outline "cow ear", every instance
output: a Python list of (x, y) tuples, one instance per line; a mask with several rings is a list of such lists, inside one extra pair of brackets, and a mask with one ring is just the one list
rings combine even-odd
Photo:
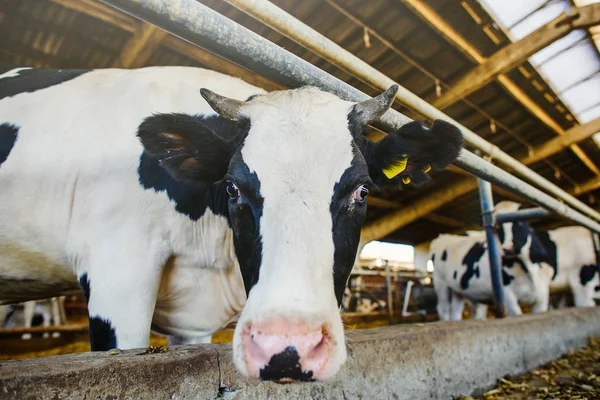
[(440, 170), (446, 167), (457, 158), (463, 146), (463, 138), (459, 129), (450, 123), (437, 119), (428, 130), (421, 121), (414, 121), (403, 126), (397, 131), (390, 134), (380, 141), (372, 145), (368, 157), (370, 175), (374, 183), (382, 187), (393, 185), (407, 184), (420, 185), (429, 179), (428, 173), (433, 170)]
[(137, 135), (140, 139), (146, 153), (158, 159), (158, 163), (170, 173), (174, 178), (179, 180), (213, 182), (220, 180), (227, 172), (234, 146), (232, 141), (227, 141), (214, 132), (200, 119), (190, 115), (173, 113), (175, 114), (157, 114), (145, 119), (139, 127)]

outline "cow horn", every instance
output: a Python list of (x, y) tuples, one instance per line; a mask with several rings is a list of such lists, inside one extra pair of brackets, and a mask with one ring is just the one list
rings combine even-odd
[(381, 94), (372, 98), (358, 103), (354, 106), (354, 110), (358, 119), (358, 123), (363, 126), (365, 126), (379, 119), (390, 107), (394, 100), (399, 87), (395, 84)]
[(238, 121), (241, 117), (240, 109), (247, 104), (245, 102), (225, 97), (215, 93), (210, 90), (201, 87), (200, 92), (202, 96), (212, 108), (216, 112), (223, 117), (233, 121)]

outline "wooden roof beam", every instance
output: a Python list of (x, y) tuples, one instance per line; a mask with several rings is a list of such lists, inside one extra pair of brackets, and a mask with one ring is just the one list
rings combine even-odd
[(509, 71), (523, 64), (530, 57), (554, 42), (565, 36), (575, 29), (581, 29), (600, 24), (600, 4), (598, 3), (579, 8), (575, 8), (571, 14), (563, 13), (556, 18), (525, 37), (504, 47), (488, 58), (482, 61), (477, 61), (481, 64), (474, 68), (461, 78), (447, 91), (433, 102), (434, 106), (441, 109), (446, 108), (463, 98), (483, 87), (501, 74)]
[(128, 32), (136, 32), (140, 21), (135, 18), (114, 9), (97, 1), (89, 0), (48, 0), (54, 3), (69, 9), (74, 10), (116, 26)]
[(161, 43), (161, 42), (169, 33), (148, 23), (142, 22), (139, 26), (136, 32), (128, 41), (124, 46), (120, 54), (113, 63), (113, 68), (136, 68), (144, 66)]
[[(487, 60), (479, 51), (452, 27), (434, 10), (422, 0), (397, 0), (408, 6), (411, 9), (435, 30), (439, 32), (448, 42), (452, 44), (479, 64), (484, 64)], [(505, 74), (498, 74), (497, 77), (499, 83), (519, 102), (533, 115), (550, 128), (558, 135), (566, 134), (563, 128), (541, 107), (510, 79)], [(580, 8), (578, 10), (586, 9), (585, 15), (574, 19), (578, 27), (588, 26), (594, 22), (600, 20), (600, 5), (597, 4)], [(582, 162), (589, 169), (595, 174), (600, 176), (600, 170), (584, 152), (576, 145), (572, 145), (571, 149)], [(440, 109), (440, 105), (434, 101), (433, 105)], [(455, 93), (453, 98), (458, 99)], [(568, 25), (566, 29), (571, 29)]]
[(575, 144), (587, 139), (600, 132), (600, 117), (585, 124), (574, 127), (566, 131), (564, 135), (559, 136), (533, 149), (531, 153), (521, 161), (527, 165), (540, 161), (568, 148)]

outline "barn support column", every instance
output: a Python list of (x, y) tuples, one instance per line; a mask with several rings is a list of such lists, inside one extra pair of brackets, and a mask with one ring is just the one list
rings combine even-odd
[(501, 269), (501, 261), (500, 246), (494, 230), (495, 226), (494, 205), (491, 184), (483, 179), (478, 179), (482, 220), (486, 235), (487, 240), (493, 291), (494, 295), (494, 311), (497, 318), (502, 318), (506, 316), (506, 310), (504, 302), (504, 296)]

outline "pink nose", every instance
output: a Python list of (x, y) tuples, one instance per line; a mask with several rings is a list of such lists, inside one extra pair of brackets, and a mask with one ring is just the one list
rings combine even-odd
[(304, 322), (281, 318), (263, 323), (255, 324), (245, 327), (243, 335), (243, 347), (248, 373), (250, 377), (283, 382), (288, 381), (303, 381), (318, 380), (320, 373), (330, 357), (332, 350), (331, 340), (323, 324), (309, 325)]

